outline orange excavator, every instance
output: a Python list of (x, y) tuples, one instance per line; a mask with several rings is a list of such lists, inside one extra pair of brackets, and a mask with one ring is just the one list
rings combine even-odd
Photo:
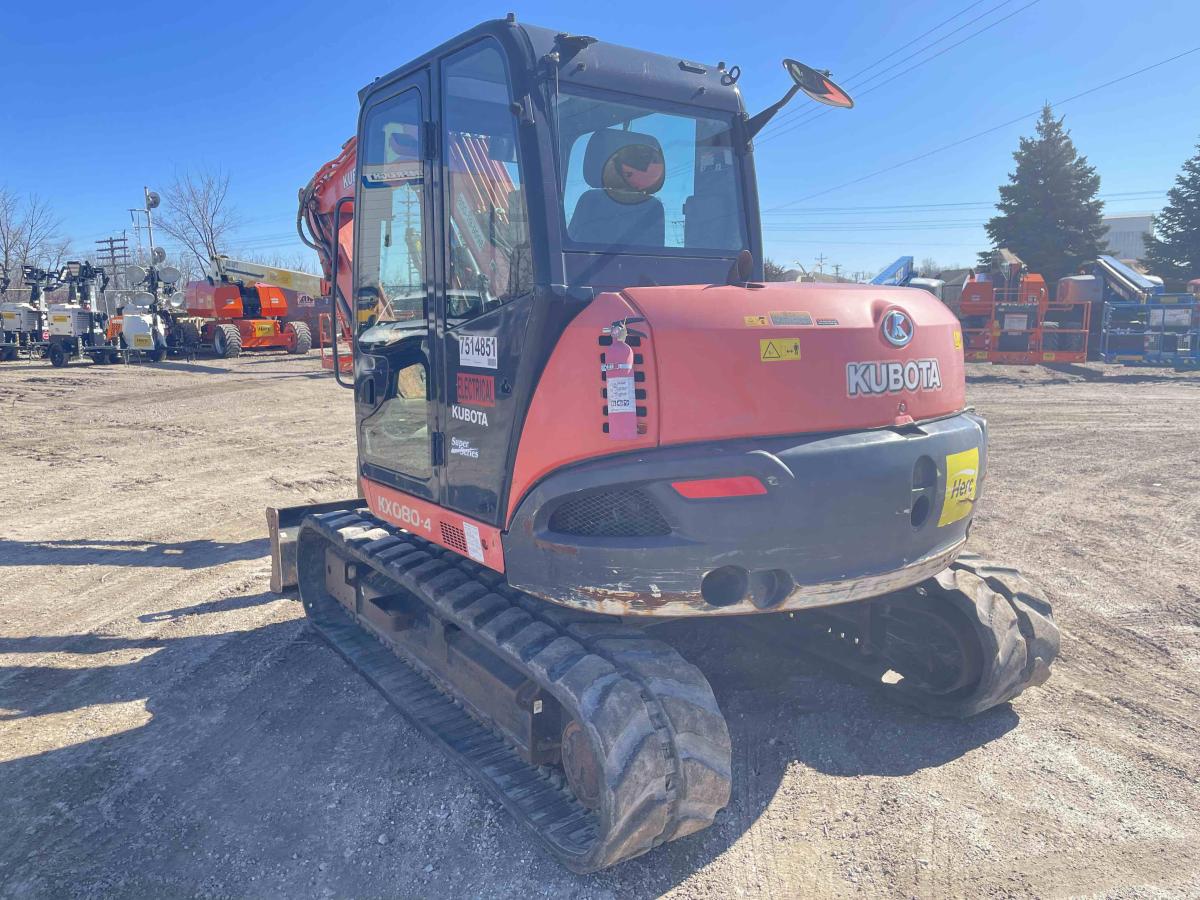
[(730, 732), (707, 677), (651, 629), (681, 617), (712, 622), (712, 641), (769, 631), (761, 646), (822, 656), (894, 697), (940, 716), (970, 716), (1005, 702), (1048, 678), (1059, 640), (1048, 602), (1016, 571), (965, 552), (987, 468), (987, 423), (967, 406), (961, 324), (939, 300), (921, 289), (874, 285), (765, 283), (752, 139), (797, 93), (836, 107), (853, 105), (827, 74), (785, 59), (792, 85), (780, 101), (752, 116), (743, 109), (737, 67), (662, 56), (509, 19), (481, 24), (377, 79), (362, 91), (358, 134), (301, 194), (300, 219), (321, 256), (351, 366), (333, 375), (353, 392), (360, 496), (320, 506), (268, 510), (274, 588), (297, 586), (310, 626), (506, 808), (551, 855), (576, 872), (599, 870), (710, 826), (732, 791)]
[[(338, 370), (340, 375), (352, 370), (351, 348), (354, 334), (354, 314), (349, 305), (353, 240), (353, 201), (357, 138), (350, 137), (335, 158), (321, 166), (306, 186), (299, 191), (297, 230), (302, 241), (317, 253), (322, 269), (316, 337), (324, 367)], [(344, 349), (337, 349), (339, 336)]]

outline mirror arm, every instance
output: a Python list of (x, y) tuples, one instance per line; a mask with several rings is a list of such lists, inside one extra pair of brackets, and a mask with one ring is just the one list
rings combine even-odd
[(747, 121), (747, 138), (751, 139), (785, 106), (789, 103), (800, 89), (799, 84), (794, 84), (779, 101), (756, 114)]

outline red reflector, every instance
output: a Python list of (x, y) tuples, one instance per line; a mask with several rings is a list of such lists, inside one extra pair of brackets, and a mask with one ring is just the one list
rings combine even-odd
[(765, 487), (755, 476), (737, 476), (728, 478), (707, 479), (673, 482), (672, 487), (682, 496), (688, 499), (706, 499), (743, 496), (760, 495), (768, 493)]

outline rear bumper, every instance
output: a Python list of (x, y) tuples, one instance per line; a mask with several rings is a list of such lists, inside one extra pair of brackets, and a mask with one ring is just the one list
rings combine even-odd
[[(971, 460), (972, 494), (978, 498), (986, 464), (986, 423), (974, 414), (964, 413), (900, 430), (884, 429), (844, 434), (766, 438), (662, 449), (582, 464), (549, 476), (522, 502), (503, 541), (509, 583), (552, 602), (606, 614), (674, 617), (785, 611), (863, 600), (918, 583), (951, 563), (967, 538), (973, 505), (947, 504), (947, 480), (962, 490), (964, 460)], [(675, 481), (753, 475), (767, 490), (759, 495), (697, 500), (684, 499), (670, 484)]]

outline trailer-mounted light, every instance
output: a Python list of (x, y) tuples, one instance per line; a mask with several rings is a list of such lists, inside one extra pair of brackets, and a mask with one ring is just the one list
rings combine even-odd
[(704, 479), (671, 482), (676, 492), (687, 499), (711, 499), (763, 495), (767, 493), (767, 489), (758, 478), (751, 476), (735, 476), (726, 478)]

